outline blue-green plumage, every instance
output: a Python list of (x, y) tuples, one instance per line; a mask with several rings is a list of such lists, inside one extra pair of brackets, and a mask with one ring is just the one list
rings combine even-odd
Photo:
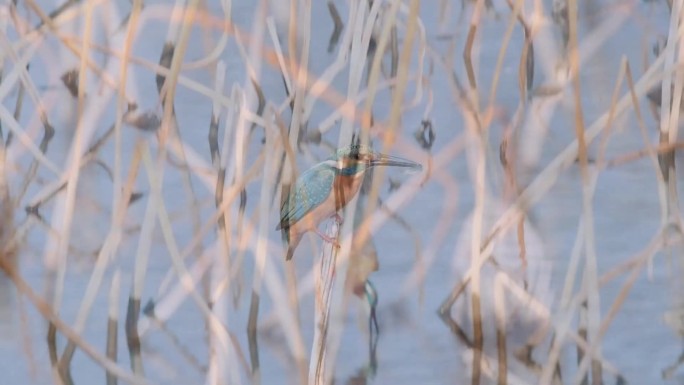
[(301, 174), (283, 201), (280, 214), (280, 222), (275, 229), (283, 230), (285, 238), (288, 244), (286, 259), (290, 260), (305, 231), (314, 231), (327, 241), (333, 241), (319, 231), (318, 226), (322, 221), (337, 214), (338, 210), (344, 207), (358, 192), (366, 170), (376, 166), (391, 166), (421, 169), (419, 164), (403, 159), (373, 152), (369, 147), (360, 145), (352, 145), (338, 150), (329, 158)]
[(301, 174), (292, 188), (294, 194), (290, 193), (289, 198), (281, 205), (280, 222), (276, 229), (280, 229), (285, 228), (301, 219), (312, 210), (324, 202), (331, 195), (334, 180), (337, 171), (324, 163), (320, 163)]

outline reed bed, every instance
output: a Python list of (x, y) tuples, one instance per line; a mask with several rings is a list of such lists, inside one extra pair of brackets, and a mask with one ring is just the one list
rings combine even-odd
[[(22, 347), (20, 356), (0, 349), (0, 361), (19, 362), (7, 379), (18, 383), (243, 384), (298, 383), (614, 384), (672, 381), (684, 379), (684, 354), (676, 342), (684, 336), (684, 263), (678, 163), (678, 130), (684, 84), (684, 1), (471, 0), (256, 1), (252, 2), (181, 0), (162, 2), (91, 0), (50, 3), (29, 0), (0, 3), (0, 320), (0, 339)], [(406, 175), (381, 167), (368, 174), (360, 193), (340, 213), (343, 222), (328, 221), (320, 226), (336, 245), (307, 234), (289, 262), (277, 226), (281, 206), (303, 171), (352, 142), (422, 163), (422, 172)], [(370, 276), (379, 297), (376, 324), (362, 309), (372, 298), (352, 295), (350, 265), (371, 249), (381, 269)], [(350, 311), (362, 318), (360, 333), (348, 320)]]

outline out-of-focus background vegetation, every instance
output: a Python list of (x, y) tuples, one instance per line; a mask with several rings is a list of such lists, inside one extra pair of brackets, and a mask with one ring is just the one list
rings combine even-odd
[[(684, 86), (683, 0), (290, 0), (166, 0), (5, 0), (0, 3), (0, 383), (7, 384), (262, 384), (300, 383), (391, 384), (676, 384), (684, 381), (681, 337), (684, 333), (679, 118)], [(372, 144), (375, 150), (421, 163), (422, 172), (376, 168), (353, 204), (339, 213), (355, 221), (321, 223), (320, 231), (339, 238), (339, 249), (307, 233), (289, 263), (277, 224), (282, 197), (299, 175), (354, 139)], [(370, 330), (367, 297), (349, 292), (343, 277), (353, 277), (363, 268), (378, 293), (378, 334)], [(379, 269), (360, 267), (358, 260), (377, 258)], [(353, 247), (351, 239), (367, 241)]]

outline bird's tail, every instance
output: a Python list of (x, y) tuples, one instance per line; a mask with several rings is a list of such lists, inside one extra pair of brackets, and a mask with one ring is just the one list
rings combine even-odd
[(286, 254), (286, 261), (288, 261), (292, 259), (294, 252), (296, 248), (300, 242), (302, 235), (300, 234), (289, 234), (289, 240), (287, 249)]

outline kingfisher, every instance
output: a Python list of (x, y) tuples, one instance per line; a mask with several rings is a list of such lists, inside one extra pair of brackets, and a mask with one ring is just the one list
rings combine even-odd
[(290, 260), (304, 233), (308, 231), (314, 231), (325, 241), (335, 244), (338, 242), (319, 231), (318, 226), (322, 221), (332, 217), (341, 223), (341, 218), (338, 213), (358, 192), (366, 172), (375, 166), (390, 166), (407, 168), (418, 171), (422, 169), (421, 165), (412, 161), (375, 152), (369, 146), (354, 144), (338, 150), (326, 160), (317, 164), (300, 175), (281, 206), (280, 221), (275, 230), (283, 230), (285, 240), (289, 243), (285, 260)]

